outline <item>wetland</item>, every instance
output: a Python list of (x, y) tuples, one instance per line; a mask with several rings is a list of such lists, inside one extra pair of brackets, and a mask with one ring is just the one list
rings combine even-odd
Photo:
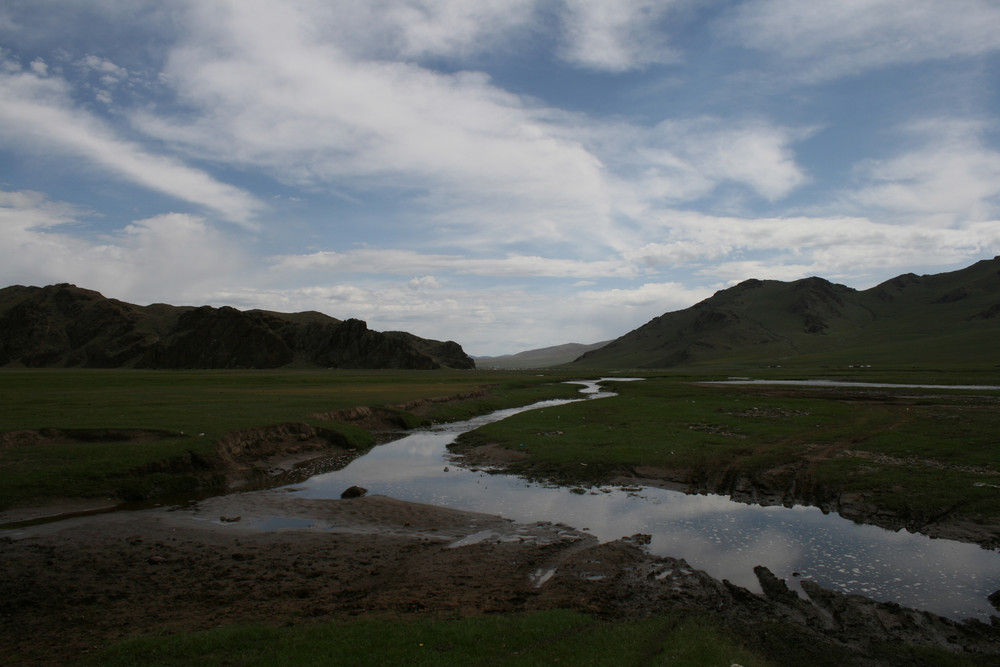
[[(19, 663), (77, 662), (91, 654), (98, 665), (123, 648), (136, 636), (155, 632), (180, 639), (210, 628), (331, 623), (344, 630), (360, 618), (388, 618), (398, 630), (419, 614), (435, 620), (431, 636), (482, 614), (523, 615), (570, 609), (615, 628), (648, 618), (660, 625), (643, 636), (654, 656), (670, 655), (662, 627), (681, 628), (680, 618), (697, 618), (709, 635), (680, 630), (680, 640), (725, 648), (727, 659), (745, 664), (790, 664), (809, 657), (817, 664), (906, 664), (955, 660), (972, 664), (1000, 653), (996, 616), (986, 597), (1000, 586), (997, 570), (997, 391), (928, 388), (708, 386), (699, 378), (648, 376), (641, 382), (605, 382), (615, 395), (577, 401), (565, 375), (497, 383), (484, 392), (483, 376), (435, 379), (434, 401), (422, 401), (415, 375), (378, 380), (382, 401), (362, 403), (309, 376), (307, 387), (266, 375), (200, 385), (205, 397), (218, 392), (273, 398), (256, 404), (272, 414), (307, 416), (308, 428), (280, 429), (268, 448), (230, 453), (228, 483), (246, 489), (189, 503), (89, 516), (4, 530), (0, 542), (8, 576), (3, 583), (4, 649)], [(176, 439), (183, 444), (252, 441), (261, 416), (222, 412), (229, 431)], [(461, 665), (461, 642), (446, 642), (442, 657)], [(341, 501), (339, 493), (352, 484), (368, 488), (368, 496)], [(152, 419), (129, 425), (178, 433), (177, 426)], [(6, 440), (7, 470), (27, 440)], [(521, 653), (504, 642), (498, 663)], [(180, 465), (157, 468), (158, 474), (188, 474)], [(205, 465), (214, 465), (209, 449), (198, 452)], [(527, 640), (519, 648), (530, 653), (539, 647)], [(105, 427), (126, 426), (104, 415)], [(392, 395), (405, 383), (406, 401)], [(277, 449), (299, 449), (282, 460)], [(63, 411), (84, 410), (68, 400)], [(195, 422), (187, 433), (209, 431)]]

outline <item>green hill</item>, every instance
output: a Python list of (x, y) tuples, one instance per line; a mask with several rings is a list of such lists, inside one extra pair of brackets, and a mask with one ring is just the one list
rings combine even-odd
[(749, 280), (720, 292), (690, 308), (661, 315), (641, 327), (575, 360), (572, 365), (600, 368), (659, 368), (724, 363), (757, 365), (928, 366), (940, 365), (984, 368), (1000, 366), (1000, 256), (954, 272), (920, 276), (906, 273), (863, 292), (814, 277), (791, 282)]

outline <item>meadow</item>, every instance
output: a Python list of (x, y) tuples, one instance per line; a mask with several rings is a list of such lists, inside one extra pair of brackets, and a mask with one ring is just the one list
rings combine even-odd
[[(170, 371), (46, 369), (0, 371), (0, 470), (0, 510), (70, 497), (147, 500), (166, 495), (211, 491), (216, 477), (190, 470), (192, 457), (208, 466), (208, 474), (215, 462), (215, 440), (231, 431), (288, 422), (299, 422), (339, 431), (355, 449), (365, 450), (376, 442), (369, 431), (316, 416), (358, 406), (389, 406), (471, 392), (489, 384), (489, 395), (452, 406), (438, 404), (434, 413), (419, 417), (397, 409), (401, 422), (414, 426), (433, 419), (456, 419), (557, 395), (568, 396), (576, 391), (567, 385), (550, 385), (552, 379), (535, 375), (455, 371)], [(12, 432), (77, 429), (86, 437), (36, 442), (19, 440)], [(100, 430), (158, 430), (157, 437), (125, 442), (101, 435)]]
[(644, 381), (613, 383), (616, 397), (522, 413), (463, 435), (454, 449), (459, 452), (488, 442), (527, 455), (507, 468), (515, 473), (568, 485), (596, 485), (642, 473), (685, 484), (693, 491), (728, 493), (738, 484), (756, 483), (768, 493), (795, 487), (799, 503), (860, 496), (866, 505), (917, 522), (957, 515), (973, 521), (1000, 522), (1000, 391), (966, 390), (804, 387), (706, 384), (672, 376), (648, 376)]

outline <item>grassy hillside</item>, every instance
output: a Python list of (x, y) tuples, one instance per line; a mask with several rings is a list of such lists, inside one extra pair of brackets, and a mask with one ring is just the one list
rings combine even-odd
[(667, 313), (597, 350), (587, 353), (573, 363), (577, 366), (599, 368), (660, 368), (725, 364), (732, 366), (876, 366), (880, 368), (987, 368), (1000, 366), (1000, 257), (953, 272), (927, 276), (903, 275), (870, 289), (859, 291), (815, 277), (791, 282), (750, 280), (718, 293), (688, 309)]

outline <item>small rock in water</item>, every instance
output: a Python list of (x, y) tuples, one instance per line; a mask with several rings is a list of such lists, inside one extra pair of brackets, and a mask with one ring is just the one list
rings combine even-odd
[(341, 494), (341, 498), (344, 499), (355, 498), (363, 496), (369, 491), (363, 487), (357, 486), (352, 486), (347, 489)]
[(1000, 590), (998, 590), (993, 593), (987, 598), (994, 607), (998, 610), (1000, 610)]
[(241, 516), (228, 517), (226, 516), (220, 516), (220, 521), (223, 522), (237, 522), (241, 520)]

